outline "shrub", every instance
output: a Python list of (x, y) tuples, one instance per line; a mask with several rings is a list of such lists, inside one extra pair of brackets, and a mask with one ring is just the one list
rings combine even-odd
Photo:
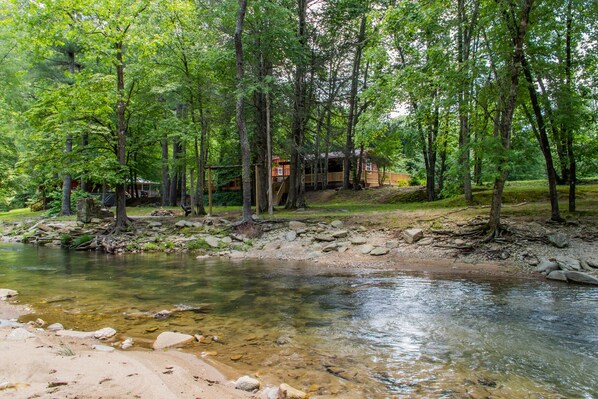
[(93, 237), (92, 236), (88, 234), (84, 234), (84, 235), (78, 237), (73, 240), (71, 246), (72, 248), (76, 248), (91, 241), (92, 241)]

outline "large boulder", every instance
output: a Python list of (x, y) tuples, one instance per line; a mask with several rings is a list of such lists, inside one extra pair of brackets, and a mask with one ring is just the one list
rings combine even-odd
[(569, 257), (557, 257), (555, 260), (556, 262), (562, 270), (580, 271), (582, 268), (579, 260)]
[(575, 271), (565, 271), (564, 273), (567, 279), (574, 282), (583, 284), (598, 285), (598, 278), (592, 275), (586, 273)]
[(251, 392), (258, 390), (260, 387), (260, 382), (257, 380), (248, 376), (241, 376), (235, 383), (235, 389)]
[(183, 345), (190, 342), (194, 340), (194, 337), (190, 335), (174, 332), (162, 332), (157, 338), (153, 345), (153, 350), (159, 350), (172, 347)]
[(423, 231), (424, 230), (415, 228), (413, 229), (408, 229), (404, 231), (403, 232), (403, 237), (406, 242), (410, 244), (412, 244), (423, 238)]

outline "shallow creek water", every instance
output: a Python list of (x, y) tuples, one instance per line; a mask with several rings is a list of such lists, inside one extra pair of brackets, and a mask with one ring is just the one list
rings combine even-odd
[[(286, 382), (319, 397), (373, 398), (598, 398), (598, 289), (532, 280), (471, 279), (375, 270), (347, 271), (310, 264), (215, 259), (197, 260), (191, 256), (156, 254), (113, 256), (97, 253), (79, 253), (40, 247), (0, 244), (0, 286), (19, 290), (19, 301), (34, 306), (36, 314), (24, 317), (24, 321), (40, 317), (49, 323), (60, 322), (68, 329), (92, 330), (111, 325), (119, 331), (118, 339), (133, 337), (136, 347), (149, 347), (158, 334), (167, 330), (218, 338), (188, 345), (186, 350), (234, 367), (241, 373), (255, 373), (270, 383)], [(175, 312), (172, 317), (160, 320), (152, 316), (161, 309), (173, 310), (179, 305), (203, 308), (199, 311)]]

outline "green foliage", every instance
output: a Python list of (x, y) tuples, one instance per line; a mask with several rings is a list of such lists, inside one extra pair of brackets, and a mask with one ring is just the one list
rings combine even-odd
[(72, 240), (71, 248), (76, 248), (81, 246), (93, 240), (93, 236), (92, 236), (88, 234), (84, 234)]
[(60, 239), (61, 245), (65, 247), (69, 247), (72, 245), (73, 241), (72, 237), (70, 234), (66, 233), (62, 234), (61, 233)]
[(218, 192), (213, 192), (212, 197), (213, 204), (223, 206), (240, 206), (242, 203), (242, 191), (222, 191)]
[(206, 241), (202, 239), (198, 239), (198, 240), (191, 241), (187, 243), (187, 248), (191, 251), (203, 250), (207, 250), (211, 249), (211, 247)]
[[(47, 196), (49, 200), (48, 205), (47, 216), (53, 216), (57, 215), (61, 212), (62, 198), (62, 190), (57, 190), (48, 194)], [(76, 209), (77, 200), (83, 198), (89, 198), (93, 196), (89, 193), (78, 190), (74, 190), (71, 194), (71, 210)]]

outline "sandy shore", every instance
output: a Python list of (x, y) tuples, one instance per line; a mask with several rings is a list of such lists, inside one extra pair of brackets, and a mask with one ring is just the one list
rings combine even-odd
[[(256, 398), (260, 396), (234, 389), (234, 383), (227, 380), (222, 373), (196, 356), (175, 350), (161, 351), (116, 351), (108, 353), (95, 350), (91, 347), (102, 343), (96, 340), (59, 337), (50, 332), (30, 326), (23, 326), (32, 335), (28, 338), (13, 339), (17, 327), (0, 327), (0, 398), (76, 398), (80, 399), (103, 398), (141, 398), (145, 399), (186, 398), (218, 399), (227, 398)], [(0, 300), (0, 319), (7, 320), (14, 319), (28, 310), (22, 306), (15, 306)]]

